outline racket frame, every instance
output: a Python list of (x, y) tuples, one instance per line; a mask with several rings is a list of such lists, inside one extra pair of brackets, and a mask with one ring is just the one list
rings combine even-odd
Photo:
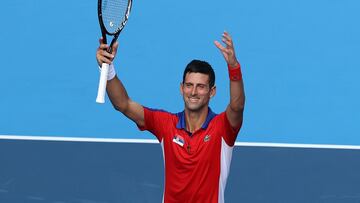
[[(128, 20), (132, 5), (132, 0), (128, 0), (128, 4), (126, 12), (123, 20), (120, 25), (115, 31), (114, 33), (110, 33), (105, 27), (104, 22), (102, 18), (102, 0), (98, 0), (98, 18), (101, 30), (102, 36), (102, 42), (107, 45), (107, 37), (106, 35), (114, 36), (107, 51), (108, 53), (112, 53), (112, 47), (113, 45), (117, 40), (120, 33), (125, 26)], [(96, 100), (97, 103), (105, 103), (105, 96), (107, 81), (107, 77), (109, 66), (109, 64), (103, 63), (102, 65), (99, 83), (98, 90), (98, 92)]]
[(125, 16), (124, 15), (124, 20), (122, 21), (120, 25), (115, 31), (116, 32), (111, 33), (107, 30), (104, 24), (104, 22), (102, 18), (102, 0), (98, 0), (98, 17), (101, 30), (103, 39), (103, 43), (107, 44), (107, 39), (106, 35), (114, 36), (114, 37), (111, 42), (108, 50), (106, 50), (110, 53), (112, 53), (112, 47), (115, 42), (116, 42), (121, 31), (122, 31), (126, 24), (128, 20), (130, 13), (132, 5), (132, 0), (128, 0), (128, 4)]

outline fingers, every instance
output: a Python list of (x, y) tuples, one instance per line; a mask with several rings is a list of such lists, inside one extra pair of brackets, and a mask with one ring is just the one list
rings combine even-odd
[(106, 50), (110, 47), (106, 44), (101, 44), (98, 49), (105, 50)]
[(220, 42), (216, 41), (214, 41), (215, 46), (222, 51), (225, 51), (227, 49), (223, 46), (222, 45)]
[(215, 46), (225, 55), (226, 55), (230, 54), (231, 50), (229, 49), (227, 48), (229, 47), (224, 47), (220, 42), (216, 41), (214, 41)]
[(222, 35), (222, 40), (227, 46), (232, 48), (233, 46), (233, 42), (231, 37), (228, 32), (224, 31), (224, 33)]
[(114, 50), (112, 54), (108, 53), (107, 51), (109, 47), (107, 44), (104, 44), (102, 38), (100, 38), (99, 41), (100, 45), (97, 50), (96, 53), (96, 58), (99, 66), (101, 66), (103, 62), (104, 63), (110, 64), (113, 60), (115, 56), (115, 54), (118, 46), (117, 42), (116, 44), (114, 44), (113, 48)]
[(221, 52), (223, 54), (224, 58), (228, 64), (232, 65), (233, 64), (237, 65), (237, 59), (236, 59), (234, 47), (232, 38), (231, 37), (227, 31), (224, 31), (222, 35), (222, 39), (220, 40), (224, 43), (223, 44), (217, 41), (214, 41), (214, 42), (216, 46)]
[(235, 49), (233, 47), (233, 42), (231, 37), (228, 32), (224, 31), (222, 35), (222, 39), (220, 40), (227, 46), (223, 46), (217, 41), (215, 41), (215, 45), (222, 51), (225, 52), (229, 52), (227, 51)]
[(114, 57), (114, 55), (107, 52), (105, 48), (105, 50), (103, 49), (98, 49), (96, 55), (97, 60), (99, 65), (101, 66), (102, 63), (112, 64), (110, 63), (113, 61)]

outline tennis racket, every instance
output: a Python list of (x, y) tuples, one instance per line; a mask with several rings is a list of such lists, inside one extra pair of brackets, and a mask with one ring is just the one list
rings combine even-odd
[[(124, 27), (128, 19), (130, 12), (132, 4), (132, 0), (98, 0), (98, 17), (103, 39), (103, 43), (107, 43), (106, 35), (114, 36), (107, 51), (111, 54), (113, 44), (115, 43), (120, 33)], [(97, 96), (96, 101), (98, 103), (105, 103), (105, 96), (107, 80), (107, 77), (109, 69), (109, 64), (103, 63), (101, 70)]]

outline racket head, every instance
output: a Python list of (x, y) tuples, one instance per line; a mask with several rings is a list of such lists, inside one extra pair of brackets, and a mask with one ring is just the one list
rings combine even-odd
[(124, 27), (128, 19), (131, 9), (132, 4), (132, 0), (98, 0), (98, 16), (100, 25), (102, 32), (103, 38), (107, 38), (103, 36), (106, 34), (111, 35), (118, 35)]

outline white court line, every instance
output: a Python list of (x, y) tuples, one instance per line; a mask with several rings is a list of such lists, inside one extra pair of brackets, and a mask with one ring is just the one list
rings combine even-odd
[(47, 136), (29, 136), (9, 135), (0, 135), (0, 139), (15, 140), (28, 140), (49, 141), (65, 141), (86, 142), (102, 142), (123, 143), (159, 143), (158, 140), (150, 139), (127, 139), (107, 138), (101, 138), (73, 137), (67, 137)]
[(243, 146), (262, 147), (275, 147), (294, 148), (312, 148), (331, 149), (351, 149), (356, 150), (360, 149), (360, 145), (340, 145), (320, 144), (303, 144), (283, 143), (276, 143), (248, 142), (237, 142), (236, 141), (235, 146)]
[[(50, 141), (64, 141), (87, 142), (97, 142), (120, 143), (144, 143), (159, 144), (158, 140), (154, 139), (131, 139), (109, 138), (99, 138), (67, 137), (45, 136), (31, 136), (9, 135), (0, 135), (0, 139), (13, 140), (27, 140)], [(356, 149), (356, 150), (360, 149), (360, 145), (340, 145), (318, 144), (307, 144), (277, 143), (255, 142), (235, 142), (235, 146), (263, 147), (272, 147), (295, 148), (311, 148), (334, 149)]]

